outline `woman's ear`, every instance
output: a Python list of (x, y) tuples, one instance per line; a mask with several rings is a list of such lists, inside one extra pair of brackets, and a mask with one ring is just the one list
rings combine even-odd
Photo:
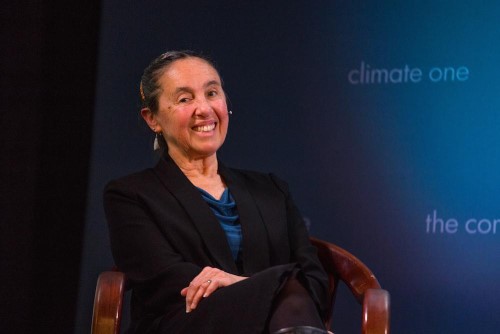
[(151, 129), (155, 132), (157, 132), (157, 129), (158, 123), (156, 119), (155, 114), (148, 108), (145, 108), (141, 109), (140, 113), (142, 117)]

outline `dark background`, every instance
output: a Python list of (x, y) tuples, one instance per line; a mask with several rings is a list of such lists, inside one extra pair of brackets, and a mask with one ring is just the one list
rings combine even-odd
[[(138, 82), (143, 69), (155, 56), (169, 49), (194, 49), (211, 55), (218, 64), (233, 109), (228, 138), (219, 155), (228, 166), (274, 172), (288, 181), (312, 234), (346, 247), (371, 268), (392, 297), (392, 326), (394, 333), (495, 333), (500, 325), (497, 317), (500, 268), (500, 214), (498, 210), (500, 171), (500, 80), (497, 65), (500, 52), (499, 5), (494, 1), (393, 2), (365, 1), (253, 1), (249, 2), (219, 1), (151, 1), (147, 2), (109, 0), (77, 6), (59, 2), (5, 5), (2, 33), (2, 158), (2, 223), (1, 227), (2, 323), (20, 333), (62, 332), (89, 333), (94, 286), (98, 273), (113, 266), (102, 208), (102, 189), (107, 180), (153, 165), (156, 158), (151, 150), (152, 137), (138, 116)], [(349, 72), (360, 68), (361, 62), (373, 69), (419, 68), (424, 75), (420, 83), (353, 85), (346, 80)], [(360, 310), (346, 291), (341, 290), (332, 328), (338, 333), (359, 333)], [(432, 82), (426, 74), (433, 69), (466, 67), (470, 74), (467, 79)], [(455, 233), (428, 232), (425, 220), (435, 212), (442, 221), (457, 220), (458, 228)], [(498, 222), (496, 230), (468, 233), (464, 224), (470, 218)]]
[(100, 11), (100, 2), (91, 0), (80, 4), (61, 1), (4, 2), (1, 9), (1, 77), (0, 150), (1, 154), (0, 247), (0, 322), (0, 331), (6, 333), (70, 333), (74, 328), (84, 226), (94, 103)]

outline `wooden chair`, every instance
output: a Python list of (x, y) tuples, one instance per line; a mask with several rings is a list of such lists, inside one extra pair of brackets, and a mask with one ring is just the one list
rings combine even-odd
[[(333, 308), (339, 280), (345, 283), (355, 298), (362, 307), (361, 334), (389, 334), (390, 306), (389, 293), (381, 288), (373, 273), (357, 258), (345, 250), (333, 244), (311, 237), (312, 244), (317, 247), (319, 258), (329, 276), (330, 316), (325, 321), (326, 328), (330, 328)], [(124, 293), (126, 289), (126, 278), (123, 273), (116, 271), (106, 271), (99, 275), (95, 294), (92, 325), (92, 334), (119, 334), (120, 330), (121, 315)]]

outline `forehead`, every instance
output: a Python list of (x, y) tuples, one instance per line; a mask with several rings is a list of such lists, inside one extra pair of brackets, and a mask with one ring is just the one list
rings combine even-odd
[(220, 78), (218, 72), (209, 63), (202, 59), (193, 57), (177, 60), (170, 64), (160, 77), (159, 80), (160, 86), (165, 90), (176, 89), (180, 87), (197, 88), (204, 86), (208, 82), (217, 82), (220, 86)]

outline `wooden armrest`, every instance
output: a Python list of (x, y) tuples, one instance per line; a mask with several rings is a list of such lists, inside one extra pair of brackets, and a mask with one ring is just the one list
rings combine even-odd
[[(378, 281), (374, 275), (365, 264), (349, 252), (338, 246), (316, 238), (312, 237), (310, 239), (312, 243), (318, 250), (318, 256), (325, 269), (329, 276), (331, 300), (333, 307), (333, 296), (335, 293), (337, 280), (343, 281), (356, 299), (362, 306), (363, 317), (362, 322), (362, 334), (389, 334), (390, 300), (388, 291), (382, 289)], [(327, 327), (329, 327), (331, 319), (329, 317), (326, 322)]]
[(372, 289), (381, 288), (379, 283), (374, 275), (363, 262), (344, 249), (338, 246), (316, 238), (312, 237), (310, 239), (313, 245), (317, 247), (318, 251), (318, 256), (328, 274), (336, 277), (345, 283), (351, 291), (359, 303), (363, 303), (364, 296), (366, 289)]
[(389, 333), (390, 315), (390, 297), (388, 291), (381, 289), (370, 289), (366, 290), (362, 308), (362, 334), (385, 334)]
[(119, 334), (120, 328), (120, 323), (123, 300), (123, 296), (125, 289), (125, 276), (122, 272), (107, 271), (100, 274), (97, 283), (94, 304), (92, 326), (91, 334)]

